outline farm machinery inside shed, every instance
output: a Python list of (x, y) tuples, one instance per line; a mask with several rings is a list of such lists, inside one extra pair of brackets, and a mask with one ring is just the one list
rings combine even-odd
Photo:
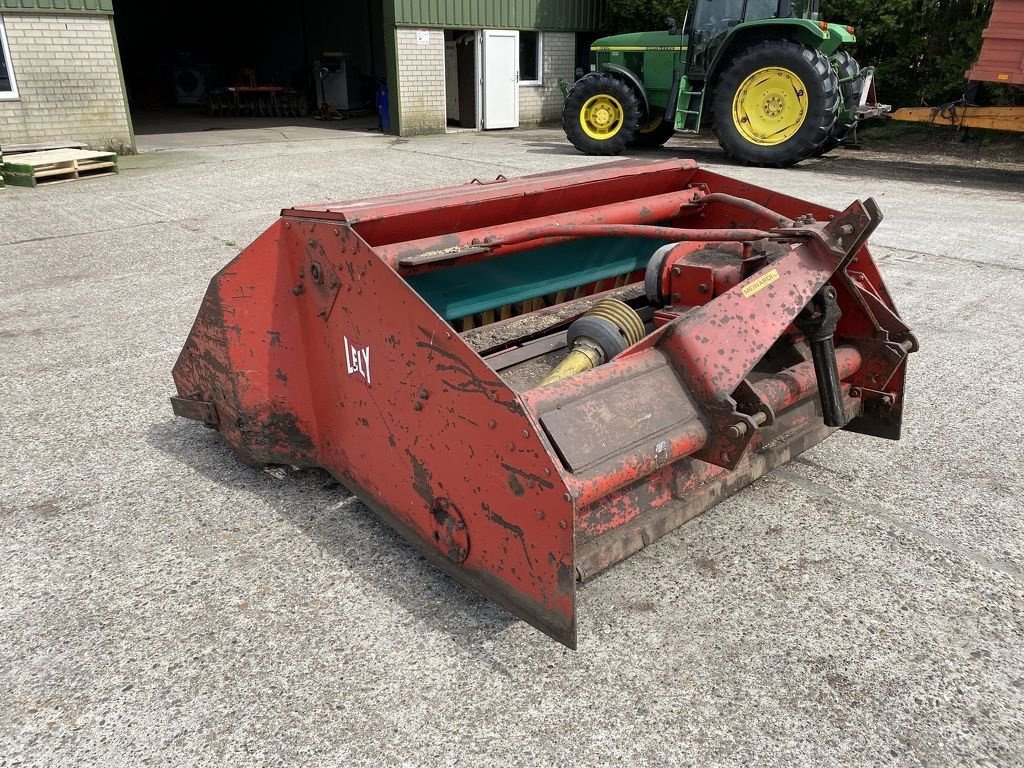
[(333, 104), (339, 109), (356, 110), (373, 101), (375, 79), (386, 78), (383, 0), (335, 3), (324, 0), (304, 0), (263, 9), (237, 0), (214, 3), (184, 0), (174, 3), (154, 3), (141, 0), (116, 0), (114, 20), (127, 93), (134, 119), (143, 123), (143, 133), (152, 131), (149, 123), (172, 115), (192, 112), (216, 118), (245, 117), (299, 118), (315, 113), (323, 97), (323, 86), (345, 82), (345, 101)]

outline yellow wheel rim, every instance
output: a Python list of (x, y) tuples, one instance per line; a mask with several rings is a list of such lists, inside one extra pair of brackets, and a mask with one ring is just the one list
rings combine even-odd
[(779, 67), (767, 67), (755, 71), (742, 82), (733, 99), (732, 114), (736, 130), (749, 142), (763, 146), (771, 146), (783, 143), (793, 137), (804, 123), (808, 109), (808, 98), (805, 86), (801, 79), (790, 70)]
[(585, 102), (580, 112), (580, 123), (583, 130), (590, 137), (597, 140), (607, 140), (615, 136), (621, 129), (623, 122), (624, 111), (619, 101), (606, 94), (599, 94), (592, 97)]

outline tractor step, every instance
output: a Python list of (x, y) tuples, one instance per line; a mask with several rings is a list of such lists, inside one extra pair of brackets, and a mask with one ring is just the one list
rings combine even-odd
[(676, 115), (676, 130), (680, 132), (691, 133), (699, 132), (702, 110), (703, 90), (686, 89), (681, 90)]

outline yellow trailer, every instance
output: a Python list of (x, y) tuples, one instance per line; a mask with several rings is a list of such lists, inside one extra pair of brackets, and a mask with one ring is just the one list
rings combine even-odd
[(893, 111), (889, 115), (892, 119), (911, 122), (922, 122), (940, 125), (950, 125), (960, 127), (989, 129), (1024, 133), (1024, 106), (1008, 106), (980, 107), (957, 103), (940, 107), (923, 107), (901, 108)]

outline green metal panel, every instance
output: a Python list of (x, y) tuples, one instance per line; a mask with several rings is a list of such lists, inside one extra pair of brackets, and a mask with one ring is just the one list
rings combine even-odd
[(0, 12), (67, 13), (109, 14), (113, 14), (113, 0), (0, 0)]
[(596, 69), (601, 69), (603, 65), (608, 64), (624, 67), (636, 74), (644, 86), (651, 106), (663, 110), (668, 104), (675, 69), (685, 70), (685, 60), (688, 47), (688, 38), (679, 34), (670, 34), (666, 31), (638, 32), (600, 38), (591, 45), (591, 62)]
[(396, 25), (460, 28), (492, 28), (535, 29), (553, 31), (589, 31), (599, 29), (604, 14), (605, 0), (385, 0), (394, 3)]
[(401, 90), (398, 76), (395, 13), (394, 3), (389, 0), (384, 0), (383, 5), (384, 45), (385, 50), (386, 78), (388, 89), (389, 111), (391, 130), (392, 135), (401, 135)]

